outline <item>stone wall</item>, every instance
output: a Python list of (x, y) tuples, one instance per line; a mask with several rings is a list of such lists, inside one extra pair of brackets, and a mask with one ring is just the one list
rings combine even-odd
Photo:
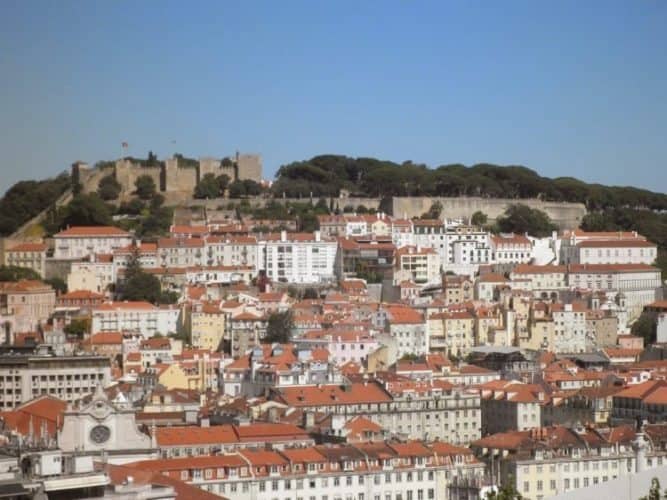
[(498, 198), (464, 197), (451, 198), (443, 197), (393, 197), (393, 214), (398, 217), (419, 217), (430, 208), (433, 202), (437, 200), (443, 205), (443, 218), (469, 218), (477, 211), (485, 212), (491, 223), (506, 210), (511, 204), (523, 204), (535, 209), (543, 210), (562, 229), (570, 229), (578, 227), (586, 212), (585, 206), (580, 203), (551, 202), (534, 199), (504, 199)]
[(78, 162), (72, 165), (72, 177), (81, 184), (85, 194), (97, 191), (100, 181), (108, 175), (113, 175), (120, 184), (122, 189), (120, 197), (121, 202), (131, 198), (135, 189), (135, 180), (142, 175), (149, 175), (154, 181), (158, 190), (163, 193), (166, 199), (175, 203), (183, 203), (190, 199), (199, 180), (207, 173), (211, 173), (217, 176), (225, 174), (233, 181), (237, 179), (244, 180), (249, 179), (258, 182), (262, 181), (262, 164), (260, 155), (242, 154), (237, 154), (236, 158), (237, 166), (222, 166), (220, 159), (210, 158), (199, 158), (197, 167), (191, 166), (186, 167), (180, 166), (175, 158), (165, 160), (164, 166), (147, 167), (135, 164), (128, 160), (121, 159), (116, 161), (114, 165), (103, 168), (91, 168), (83, 162)]
[[(260, 183), (262, 179), (262, 163), (260, 155), (252, 154), (236, 154), (236, 161), (238, 168), (238, 179), (243, 180), (249, 179)], [(229, 178), (233, 178), (233, 176)]]
[(176, 159), (169, 159), (165, 161), (165, 188), (162, 194), (171, 193), (181, 193), (176, 197), (186, 199), (192, 196), (199, 179), (199, 173), (197, 168), (191, 167), (179, 167)]
[(127, 160), (118, 160), (115, 165), (115, 176), (122, 189), (120, 199), (125, 200), (131, 197), (136, 188), (135, 183), (138, 178), (145, 175), (151, 176), (159, 192), (162, 185), (162, 174), (163, 168), (159, 166), (151, 167), (145, 167), (134, 164)]

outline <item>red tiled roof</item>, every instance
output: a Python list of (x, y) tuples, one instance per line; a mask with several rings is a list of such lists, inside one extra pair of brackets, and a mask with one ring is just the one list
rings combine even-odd
[(656, 247), (656, 244), (649, 241), (637, 239), (630, 240), (626, 239), (617, 240), (588, 240), (577, 243), (577, 246), (581, 248), (640, 248), (638, 247), (647, 248)]
[(289, 387), (283, 388), (278, 391), (278, 399), (283, 400), (286, 404), (297, 407), (301, 407), (337, 405), (387, 402), (391, 401), (390, 395), (383, 390), (380, 385), (374, 382), (367, 383), (353, 383), (348, 386), (330, 385), (294, 387)]
[(129, 233), (119, 228), (112, 226), (73, 226), (54, 235), (54, 237), (126, 237), (130, 237)]
[(7, 250), (9, 252), (43, 252), (47, 250), (47, 245), (43, 243), (31, 243), (27, 242), (25, 243), (21, 243), (16, 245), (12, 247)]

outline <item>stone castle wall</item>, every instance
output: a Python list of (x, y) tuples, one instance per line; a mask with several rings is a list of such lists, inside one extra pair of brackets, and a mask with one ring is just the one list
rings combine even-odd
[(216, 176), (224, 174), (228, 176), (231, 181), (251, 179), (259, 183), (262, 179), (262, 164), (260, 155), (242, 154), (236, 154), (236, 166), (223, 166), (220, 159), (210, 158), (200, 158), (198, 167), (190, 166), (179, 166), (177, 160), (173, 158), (165, 160), (164, 166), (147, 167), (133, 163), (128, 160), (117, 160), (113, 166), (106, 166), (102, 168), (90, 168), (86, 163), (78, 162), (72, 165), (72, 177), (81, 184), (83, 193), (89, 193), (97, 191), (100, 181), (108, 175), (113, 175), (120, 184), (122, 189), (120, 197), (121, 202), (131, 198), (135, 189), (135, 182), (140, 176), (147, 175), (153, 179), (158, 190), (164, 195), (167, 202), (184, 202), (191, 198), (195, 188), (200, 179), (207, 173), (211, 173)]
[(393, 197), (393, 214), (398, 217), (419, 217), (430, 208), (433, 202), (438, 201), (442, 204), (443, 208), (442, 216), (448, 218), (468, 218), (478, 211), (485, 213), (491, 222), (504, 213), (511, 204), (523, 204), (535, 209), (543, 210), (561, 229), (570, 229), (578, 227), (586, 213), (586, 207), (580, 203), (553, 202), (536, 199), (513, 199), (470, 197)]
[(136, 165), (127, 160), (118, 160), (115, 165), (115, 174), (116, 180), (121, 184), (121, 199), (128, 199), (136, 189), (135, 183), (138, 178), (142, 176), (150, 176), (154, 182), (157, 189), (161, 191), (162, 179), (162, 167), (157, 166), (153, 167), (146, 167)]

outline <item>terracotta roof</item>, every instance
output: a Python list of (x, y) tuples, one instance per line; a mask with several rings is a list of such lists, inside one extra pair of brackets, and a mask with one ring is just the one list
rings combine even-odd
[(94, 308), (94, 311), (112, 311), (135, 310), (145, 310), (154, 311), (159, 309), (151, 303), (143, 301), (124, 301), (122, 302), (107, 302), (99, 305)]
[(132, 477), (135, 484), (152, 484), (173, 487), (176, 500), (215, 500), (226, 499), (222, 496), (213, 494), (187, 483), (168, 476), (159, 471), (155, 472), (149, 470), (145, 470), (135, 467), (138, 463), (127, 465), (112, 465), (107, 463), (102, 466), (105, 471), (108, 475), (112, 484), (117, 485), (121, 485), (126, 483), (128, 477)]
[(0, 418), (4, 423), (5, 427), (15, 431), (22, 435), (26, 436), (32, 431), (34, 435), (39, 436), (43, 424), (45, 427), (49, 436), (55, 436), (58, 427), (62, 425), (63, 415), (67, 406), (66, 402), (51, 396), (43, 395), (20, 405), (10, 411), (0, 412)]
[(577, 243), (577, 246), (581, 248), (640, 248), (638, 247), (647, 248), (656, 247), (656, 244), (649, 241), (636, 239), (631, 240), (625, 239), (618, 239), (614, 240), (588, 240)]
[(553, 274), (551, 273), (565, 274), (567, 271), (567, 266), (563, 265), (541, 265), (519, 264), (512, 270), (512, 274)]
[(497, 236), (491, 236), (491, 241), (497, 246), (514, 245), (518, 245), (531, 246), (530, 240), (524, 235), (513, 234), (508, 236), (501, 235)]
[(61, 295), (57, 298), (61, 301), (64, 300), (82, 300), (86, 299), (90, 300), (95, 299), (102, 300), (106, 297), (102, 294), (100, 294), (87, 290), (74, 290), (67, 293)]
[(119, 228), (112, 226), (73, 226), (54, 235), (54, 237), (130, 237), (129, 233)]
[(27, 242), (25, 243), (21, 243), (16, 245), (12, 247), (7, 250), (9, 252), (43, 252), (47, 250), (48, 246), (43, 243), (31, 243)]
[(277, 391), (277, 398), (292, 406), (299, 407), (321, 406), (389, 402), (392, 400), (391, 396), (380, 387), (380, 385), (374, 382), (367, 383), (353, 383), (348, 386), (330, 385), (294, 387), (285, 387)]
[(86, 341), (89, 345), (121, 345), (123, 340), (123, 336), (121, 332), (102, 332), (91, 335)]
[(658, 269), (653, 266), (646, 264), (569, 264), (569, 273), (602, 273), (625, 272), (650, 271), (658, 271)]
[(390, 324), (415, 324), (424, 323), (424, 319), (421, 313), (415, 309), (403, 306), (389, 306), (385, 308), (390, 317), (389, 320)]

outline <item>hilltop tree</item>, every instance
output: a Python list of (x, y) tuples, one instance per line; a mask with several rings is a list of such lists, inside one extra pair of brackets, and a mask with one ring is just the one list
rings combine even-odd
[(136, 191), (135, 192), (139, 198), (144, 200), (148, 200), (152, 198), (156, 193), (157, 189), (154, 181), (151, 176), (147, 175), (141, 175), (136, 179), (135, 184)]
[(497, 224), (498, 228), (501, 232), (525, 234), (526, 233), (536, 237), (545, 237), (551, 235), (552, 231), (557, 230), (557, 226), (553, 224), (547, 214), (537, 209), (533, 209), (523, 204), (516, 204), (509, 207), (502, 216), (497, 219)]
[(487, 223), (488, 219), (487, 215), (481, 211), (477, 211), (472, 215), (471, 220), (471, 224), (477, 226), (483, 226)]
[(220, 194), (220, 189), (219, 184), (214, 174), (210, 173), (206, 173), (203, 177), (199, 182), (195, 188), (194, 197), (200, 199), (211, 199), (218, 198)]
[(108, 175), (102, 179), (99, 183), (97, 193), (102, 199), (106, 201), (113, 200), (117, 199), (120, 194), (122, 187), (118, 182), (113, 175)]
[(432, 204), (428, 211), (423, 214), (421, 218), (424, 219), (440, 219), (443, 210), (443, 206), (441, 202), (436, 200)]
[(97, 193), (92, 193), (88, 194), (81, 194), (75, 195), (71, 202), (59, 212), (58, 217), (60, 220), (59, 227), (74, 226), (88, 226), (111, 225), (112, 221), (111, 215), (111, 211)]

